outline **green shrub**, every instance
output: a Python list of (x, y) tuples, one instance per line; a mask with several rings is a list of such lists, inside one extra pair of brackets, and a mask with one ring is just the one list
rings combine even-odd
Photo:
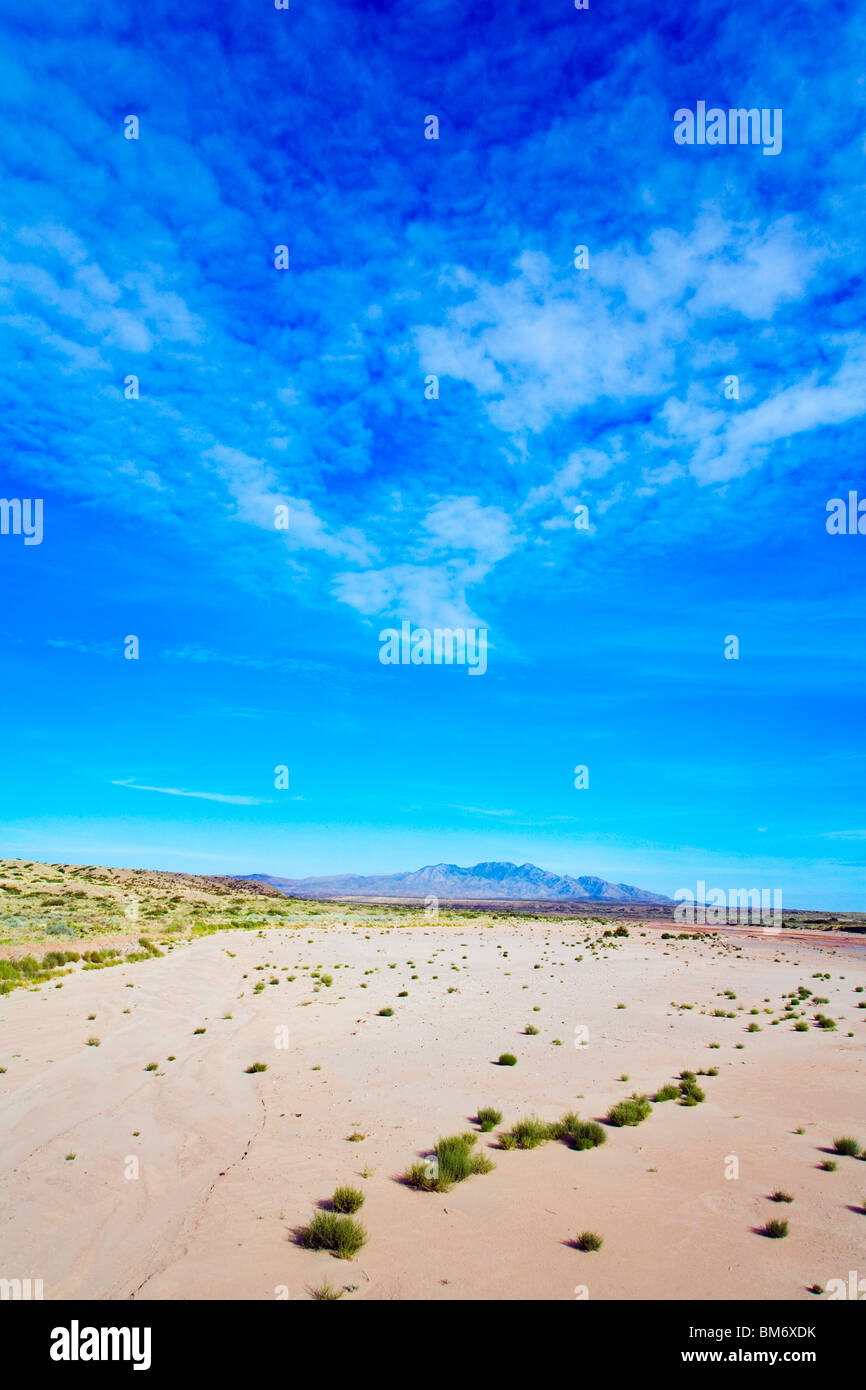
[(255, 1062), (245, 1069), (248, 1074), (263, 1072), (267, 1070), (267, 1064), (259, 1062)]
[(844, 1156), (859, 1157), (861, 1153), (861, 1147), (858, 1141), (852, 1137), (834, 1138), (834, 1151), (838, 1154)]
[(679, 1087), (673, 1084), (669, 1083), (659, 1089), (655, 1095), (654, 1099), (656, 1103), (661, 1103), (679, 1098), (680, 1092)]
[(384, 1007), (378, 1011), (378, 1016), (384, 1017), (388, 1017), (393, 1016), (394, 1010), (390, 1007)]
[(311, 1290), (311, 1295), (314, 1300), (321, 1301), (337, 1301), (343, 1297), (344, 1290), (336, 1290), (325, 1280), (321, 1285)]
[(680, 1087), (681, 1097), (680, 1104), (685, 1105), (695, 1105), (701, 1103), (706, 1100), (705, 1093), (695, 1080), (685, 1080), (680, 1082)]
[(629, 1126), (636, 1126), (647, 1118), (651, 1112), (651, 1104), (646, 1096), (634, 1093), (632, 1097), (611, 1107), (607, 1115), (608, 1121), (616, 1127)]
[(776, 1190), (771, 1196), (771, 1200), (778, 1203), (792, 1203), (794, 1199), (792, 1195), (782, 1190)]
[(498, 1064), (502, 1066), (513, 1066), (517, 1064), (517, 1059), (513, 1054), (507, 1053), (502, 1053), (498, 1059)]
[(80, 958), (79, 953), (72, 951), (68, 952), (56, 951), (49, 951), (43, 958), (42, 964), (43, 968), (48, 969), (57, 968), (69, 963), (77, 962)]
[(364, 1195), (361, 1191), (349, 1186), (341, 1186), (335, 1190), (332, 1200), (332, 1204), (335, 1211), (345, 1214), (352, 1214), (359, 1210), (365, 1200)]
[(300, 1234), (300, 1243), (306, 1248), (312, 1250), (330, 1250), (342, 1259), (352, 1259), (366, 1243), (367, 1235), (363, 1226), (349, 1217), (321, 1212), (314, 1215), (309, 1225)]
[(555, 1136), (555, 1127), (541, 1121), (537, 1116), (530, 1116), (516, 1122), (512, 1128), (511, 1133), (517, 1148), (525, 1150), (537, 1147)]
[(783, 1220), (775, 1219), (768, 1221), (764, 1229), (767, 1236), (774, 1239), (787, 1237), (789, 1231), (788, 1222)]
[(581, 1120), (575, 1112), (569, 1112), (553, 1127), (558, 1137), (569, 1141), (572, 1147), (580, 1151), (584, 1151), (601, 1145), (606, 1142), (606, 1134), (604, 1128), (595, 1121)]
[(425, 1191), (447, 1192), (455, 1185), (473, 1175), (489, 1173), (495, 1165), (486, 1155), (473, 1155), (472, 1150), (476, 1137), (473, 1133), (440, 1138), (435, 1148), (433, 1159), (425, 1162), (420, 1161), (413, 1164), (405, 1175), (405, 1180), (409, 1185)]
[(483, 1107), (478, 1109), (477, 1118), (482, 1132), (491, 1132), (496, 1125), (501, 1123), (502, 1119), (502, 1113), (492, 1107)]
[(578, 1234), (576, 1241), (578, 1248), (587, 1252), (595, 1252), (601, 1249), (603, 1242), (603, 1238), (594, 1232), (589, 1231), (585, 1231)]

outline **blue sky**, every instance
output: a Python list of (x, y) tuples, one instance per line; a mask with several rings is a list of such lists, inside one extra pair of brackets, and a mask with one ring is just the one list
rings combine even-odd
[[(6, 3), (0, 59), (3, 496), (44, 499), (42, 545), (0, 535), (5, 662), (0, 833), (6, 855), (219, 872), (394, 871), (441, 860), (514, 859), (671, 892), (704, 879), (713, 887), (782, 887), (786, 906), (866, 908), (864, 537), (827, 535), (826, 502), (865, 486), (866, 347), (862, 300), (866, 17), (852, 5), (595, 4), (585, 12), (556, 3), (332, 3), (112, 6), (73, 2), (51, 9)], [(489, 669), (475, 680), (461, 666), (382, 666), (378, 632), (405, 619), (417, 627), (486, 627)], [(674, 143), (674, 111), (698, 102), (783, 110), (783, 150)], [(288, 533), (273, 526), (277, 504), (292, 509)], [(723, 659), (727, 635), (739, 637), (740, 660)], [(575, 765), (589, 767), (589, 789), (574, 790)], [(278, 244), (289, 246), (290, 270), (273, 268)], [(126, 635), (140, 638), (139, 660), (124, 659)], [(139, 140), (123, 138), (128, 114), (140, 118)], [(589, 506), (590, 530), (572, 525), (579, 504)], [(274, 788), (275, 766), (290, 768), (289, 789)], [(124, 399), (129, 374), (140, 378), (140, 400)], [(575, 245), (589, 247), (589, 268), (574, 268)], [(439, 376), (439, 399), (424, 399), (428, 375)], [(424, 139), (429, 114), (439, 117), (439, 140)]]

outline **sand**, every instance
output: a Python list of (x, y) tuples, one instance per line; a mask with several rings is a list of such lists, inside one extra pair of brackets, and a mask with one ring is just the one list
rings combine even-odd
[[(866, 958), (863, 948), (749, 937), (671, 942), (635, 924), (616, 945), (586, 924), (526, 921), (323, 930), (312, 921), (298, 930), (225, 931), (179, 946), (164, 958), (68, 976), (0, 999), (0, 1198), (4, 1207), (3, 1276), (43, 1279), (45, 1299), (308, 1299), (325, 1278), (350, 1299), (812, 1299), (808, 1286), (866, 1271), (866, 1162), (840, 1156), (836, 1173), (819, 1168), (837, 1134), (854, 1134), (866, 1145), (864, 1066)], [(500, 1151), (495, 1132), (477, 1139), (497, 1168), (443, 1194), (417, 1192), (398, 1178), (441, 1135), (469, 1130), (479, 1104), (503, 1111), (503, 1129), (530, 1112), (552, 1121), (569, 1109), (596, 1119), (633, 1090), (652, 1092), (682, 1071), (713, 1067), (720, 1075), (700, 1079), (708, 1099), (696, 1107), (660, 1103), (638, 1128), (609, 1128), (604, 1146), (581, 1154), (556, 1141), (531, 1151)], [(292, 1233), (344, 1182), (363, 1189), (368, 1243), (353, 1262), (299, 1248)], [(754, 1008), (782, 1013), (781, 994), (803, 984), (824, 997), (838, 1030), (798, 1032)], [(604, 1236), (603, 1249), (589, 1255), (570, 1244), (587, 1227)], [(772, 1216), (789, 1220), (789, 1238), (770, 1241), (758, 1231)], [(315, 991), (308, 969), (320, 966), (334, 982)], [(795, 1196), (785, 1207), (768, 1200), (778, 1187)], [(495, 1065), (503, 1050), (519, 1057), (513, 1069)], [(739, 1007), (736, 1019), (713, 1018), (711, 1009)], [(256, 1060), (268, 1071), (246, 1074)]]

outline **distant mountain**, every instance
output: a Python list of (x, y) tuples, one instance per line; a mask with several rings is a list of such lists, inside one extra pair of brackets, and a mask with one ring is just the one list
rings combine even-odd
[(467, 867), (442, 863), (407, 872), (387, 875), (341, 875), (292, 879), (263, 874), (244, 875), (244, 880), (270, 885), (286, 895), (307, 898), (371, 897), (384, 898), (424, 898), (432, 894), (441, 899), (502, 900), (568, 899), (667, 904), (672, 899), (625, 884), (613, 884), (595, 876), (558, 875), (528, 863), (519, 866), (506, 862), (486, 862)]

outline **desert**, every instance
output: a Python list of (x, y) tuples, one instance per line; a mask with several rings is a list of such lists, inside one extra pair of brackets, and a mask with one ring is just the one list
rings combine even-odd
[[(477, 909), (294, 900), (259, 885), (3, 861), (3, 961), (40, 960), (51, 950), (79, 955), (21, 982), (6, 965), (0, 1002), (0, 1189), (5, 1210), (4, 1275), (43, 1281), (44, 1299), (730, 1300), (826, 1298), (863, 1265), (866, 1190), (863, 1039), (866, 1020), (864, 937), (840, 932), (680, 931), (657, 919), (517, 915)], [(332, 1195), (339, 1189), (362, 1194), (353, 1221), (365, 1238), (347, 1259), (306, 1245), (313, 1218), (335, 1212)], [(441, 1190), (423, 1180), (441, 1138), (463, 1136), (477, 1171)]]

